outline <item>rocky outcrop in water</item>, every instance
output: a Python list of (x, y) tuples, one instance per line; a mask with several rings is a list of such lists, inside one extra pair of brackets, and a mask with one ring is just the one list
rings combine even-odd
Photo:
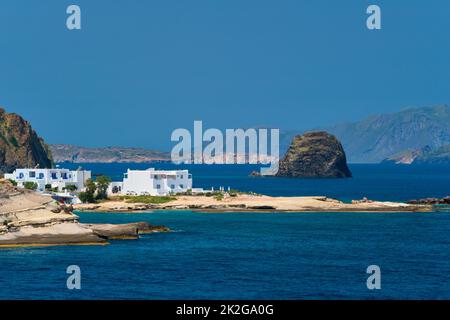
[(283, 177), (314, 178), (342, 178), (351, 177), (351, 173), (347, 165), (345, 152), (340, 142), (332, 135), (326, 132), (311, 132), (296, 136), (293, 140), (282, 161), (280, 161), (279, 170), (276, 176)]
[(94, 231), (95, 234), (103, 238), (110, 239), (138, 239), (140, 234), (146, 234), (156, 232), (166, 232), (170, 231), (169, 228), (161, 226), (153, 226), (146, 222), (136, 222), (138, 223), (118, 224), (84, 224), (84, 226)]
[(412, 204), (417, 205), (417, 204), (434, 205), (439, 205), (437, 204), (446, 205), (450, 205), (450, 196), (446, 196), (448, 197), (440, 198), (429, 198), (413, 200), (408, 201), (408, 204)]
[(52, 166), (52, 161), (51, 154), (47, 146), (31, 127), (30, 123), (18, 115), (13, 113), (6, 113), (4, 109), (0, 108), (0, 173), (10, 172), (19, 167), (34, 167), (38, 166), (42, 168), (48, 168)]

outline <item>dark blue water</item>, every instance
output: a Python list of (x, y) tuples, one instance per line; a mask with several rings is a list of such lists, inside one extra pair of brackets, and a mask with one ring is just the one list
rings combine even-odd
[[(106, 247), (59, 247), (0, 250), (0, 298), (5, 299), (114, 299), (118, 298), (155, 299), (303, 299), (319, 298), (330, 299), (383, 299), (387, 298), (434, 299), (450, 299), (450, 214), (391, 214), (321, 213), (257, 214), (247, 213), (225, 214), (208, 214), (185, 212), (160, 212), (143, 214), (81, 214), (82, 221), (119, 223), (144, 220), (169, 226), (177, 232), (147, 235), (136, 241), (114, 241)], [(82, 289), (76, 292), (66, 289), (66, 267), (74, 264), (80, 266), (82, 274)], [(381, 266), (381, 290), (369, 291), (366, 286), (366, 267), (373, 264)]]
[[(193, 175), (194, 187), (217, 188), (221, 186), (234, 188), (243, 191), (249, 191), (276, 196), (299, 196), (324, 195), (345, 201), (366, 197), (376, 200), (404, 201), (418, 198), (433, 197), (444, 197), (450, 195), (450, 166), (400, 166), (372, 164), (357, 164), (349, 165), (354, 177), (349, 179), (300, 179), (260, 177), (249, 177), (250, 172), (259, 168), (253, 165), (190, 165), (176, 166), (172, 164), (161, 163), (157, 164), (85, 164), (81, 166), (97, 174), (106, 174), (116, 181), (122, 180), (123, 174), (128, 169), (145, 169), (149, 166), (162, 169), (188, 168)], [(71, 168), (76, 168), (80, 165), (66, 164), (60, 166)]]
[[(170, 227), (176, 232), (145, 235), (139, 240), (114, 241), (108, 246), (86, 246), (7, 249), (0, 250), (0, 299), (198, 299), (400, 299), (450, 299), (450, 213), (263, 213), (194, 213), (185, 211), (130, 214), (80, 214), (82, 222), (121, 223), (135, 221), (145, 221)], [(389, 167), (365, 166), (351, 166), (356, 178), (345, 180), (254, 179), (246, 177), (246, 169), (226, 166), (227, 170), (192, 168), (195, 183), (204, 186), (229, 184), (235, 188), (274, 194), (323, 194), (340, 198), (356, 198), (365, 195), (379, 199), (405, 199), (429, 196), (442, 196), (447, 194), (450, 183), (449, 171), (433, 167), (402, 167), (395, 170)], [(70, 265), (79, 265), (82, 273), (81, 290), (67, 290), (65, 269)], [(374, 264), (381, 268), (381, 290), (369, 291), (366, 286), (366, 267)], [(94, 172), (116, 175), (129, 165), (92, 165)]]

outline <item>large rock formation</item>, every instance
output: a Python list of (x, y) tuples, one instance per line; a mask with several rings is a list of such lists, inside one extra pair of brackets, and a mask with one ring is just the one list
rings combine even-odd
[(42, 168), (52, 167), (51, 154), (47, 146), (44, 142), (36, 133), (28, 122), (18, 115), (13, 113), (7, 114), (4, 109), (0, 108), (0, 173), (9, 172), (13, 171), (16, 167), (34, 167), (38, 165)]
[(320, 132), (311, 132), (296, 136), (293, 140), (288, 150), (285, 155), (283, 160), (280, 161), (279, 170), (276, 176), (285, 177), (318, 178), (340, 178), (351, 177), (351, 173), (347, 165), (345, 152), (340, 142), (332, 135), (322, 131)]

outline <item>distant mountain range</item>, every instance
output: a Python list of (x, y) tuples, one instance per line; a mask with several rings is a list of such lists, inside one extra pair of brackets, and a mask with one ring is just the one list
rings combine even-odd
[[(445, 105), (432, 107), (410, 108), (394, 113), (370, 116), (358, 122), (340, 124), (323, 128), (314, 128), (314, 131), (326, 131), (334, 135), (342, 144), (346, 153), (348, 162), (353, 163), (377, 163), (385, 161), (396, 163), (416, 163), (423, 162), (444, 163), (450, 156), (448, 150), (450, 143), (450, 107)], [(116, 147), (96, 148), (90, 148), (67, 145), (49, 145), (55, 162), (141, 162), (170, 161), (170, 153), (139, 148)], [(302, 130), (281, 130), (280, 135), (280, 158), (284, 155), (295, 136), (308, 131)]]
[[(349, 163), (378, 163), (397, 154), (420, 150), (426, 147), (431, 151), (439, 152), (438, 149), (446, 145), (450, 145), (450, 107), (443, 105), (433, 107), (411, 108), (395, 113), (371, 116), (359, 122), (340, 124), (320, 129), (335, 135), (342, 142)], [(292, 141), (293, 136), (301, 132), (286, 131), (281, 133), (280, 144), (282, 150), (287, 150), (288, 141)]]
[(153, 150), (149, 150), (141, 148), (115, 147), (108, 147), (92, 148), (60, 144), (54, 144), (49, 146), (55, 162), (93, 163), (105, 163), (136, 162), (140, 163), (153, 162), (170, 161), (170, 153)]
[[(76, 163), (129, 163), (133, 162), (138, 163), (165, 162), (171, 161), (171, 156), (170, 152), (165, 152), (140, 148), (120, 147), (100, 147), (96, 148), (92, 147), (83, 147), (71, 145), (59, 144), (49, 145), (55, 163), (69, 162)], [(228, 159), (232, 159), (231, 162), (236, 162), (239, 160), (248, 162), (250, 158), (254, 161), (265, 161), (268, 163), (274, 158), (269, 155), (260, 158), (256, 153), (250, 156), (247, 154), (242, 154), (226, 153), (223, 157), (224, 162)], [(203, 160), (205, 163), (213, 160), (204, 156)]]

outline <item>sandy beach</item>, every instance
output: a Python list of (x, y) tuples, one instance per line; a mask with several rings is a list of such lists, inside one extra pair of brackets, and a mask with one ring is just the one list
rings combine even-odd
[(426, 205), (414, 205), (397, 202), (385, 202), (365, 200), (357, 201), (352, 201), (352, 203), (346, 203), (333, 199), (322, 196), (300, 197), (274, 197), (262, 195), (239, 194), (233, 197), (225, 195), (222, 200), (211, 196), (176, 196), (175, 200), (161, 204), (131, 203), (126, 200), (114, 199), (95, 204), (83, 204), (75, 205), (74, 209), (79, 211), (102, 212), (134, 212), (154, 210), (190, 210), (206, 212), (429, 212), (433, 210), (432, 206)]

